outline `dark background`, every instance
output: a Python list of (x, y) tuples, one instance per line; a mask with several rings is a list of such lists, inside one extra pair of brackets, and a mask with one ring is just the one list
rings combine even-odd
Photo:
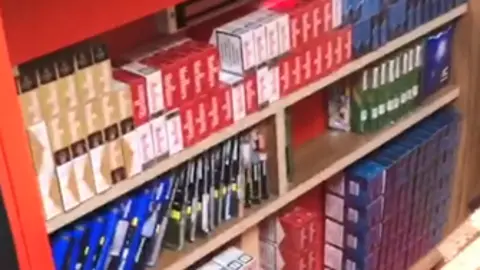
[(0, 187), (0, 257), (1, 263), (0, 268), (7, 270), (18, 270), (19, 268), (15, 249), (13, 241), (13, 237), (11, 229), (9, 223), (5, 206), (2, 193)]

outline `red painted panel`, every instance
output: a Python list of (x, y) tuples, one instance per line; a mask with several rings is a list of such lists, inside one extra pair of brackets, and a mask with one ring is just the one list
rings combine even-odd
[(151, 14), (178, 3), (183, 0), (140, 0), (132, 1), (92, 0), (71, 1), (57, 0), (4, 0), (2, 9), (7, 42), (12, 63), (16, 65), (64, 47), (95, 36)]
[(46, 227), (39, 187), (36, 178), (36, 174), (32, 163), (27, 136), (23, 124), (22, 116), (16, 93), (11, 64), (8, 58), (8, 51), (4, 37), (3, 23), (0, 15), (0, 76), (3, 80), (0, 80), (0, 134), (4, 157), (5, 169), (0, 175), (2, 187), (13, 195), (13, 199), (6, 197), (7, 211), (12, 214), (11, 219), (14, 228), (15, 242), (20, 253), (19, 258), (23, 270), (50, 270), (54, 268)]

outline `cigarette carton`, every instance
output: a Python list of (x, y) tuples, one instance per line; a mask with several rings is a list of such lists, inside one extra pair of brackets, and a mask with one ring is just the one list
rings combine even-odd
[(97, 97), (103, 94), (107, 93), (111, 91), (112, 83), (112, 68), (110, 59), (108, 54), (107, 49), (105, 44), (97, 43), (91, 43), (90, 47), (93, 59), (92, 71), (93, 75), (94, 88), (96, 92)]
[(74, 50), (74, 63), (75, 69), (74, 78), (79, 100), (82, 105), (89, 101), (95, 98), (96, 94), (94, 78), (94, 74), (93, 61), (92, 53), (88, 44), (84, 44), (77, 46)]
[(40, 106), (44, 119), (51, 119), (59, 115), (61, 110), (61, 106), (59, 89), (58, 85), (57, 76), (54, 63), (52, 57), (47, 57), (41, 60), (40, 60), (35, 63), (39, 80), (39, 84), (38, 95)]
[(55, 70), (57, 77), (57, 82), (59, 97), (59, 102), (62, 111), (67, 111), (73, 109), (79, 105), (79, 97), (75, 82), (75, 74), (73, 52), (68, 49), (55, 55)]

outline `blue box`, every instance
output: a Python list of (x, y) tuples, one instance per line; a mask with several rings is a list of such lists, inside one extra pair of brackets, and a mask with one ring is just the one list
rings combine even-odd
[(406, 9), (406, 31), (410, 31), (416, 28), (418, 25), (416, 13), (417, 4), (417, 0), (407, 0)]
[(361, 207), (350, 205), (348, 201), (346, 201), (344, 224), (347, 231), (358, 233), (364, 233), (374, 226), (381, 223), (383, 219), (384, 199), (383, 197), (380, 197), (368, 205)]
[(453, 39), (453, 27), (450, 27), (445, 30), (438, 33), (427, 38), (425, 42), (425, 54), (423, 84), (423, 97), (428, 96), (445, 86), (449, 83), (451, 70), (451, 55)]
[(352, 36), (353, 40), (352, 44), (353, 48), (352, 49), (354, 58), (358, 58), (371, 51), (371, 45), (373, 39), (378, 39), (378, 35), (373, 35), (374, 32), (372, 31), (373, 25), (373, 20), (371, 19), (357, 22), (352, 26)]
[(390, 5), (388, 9), (388, 40), (392, 40), (403, 35), (406, 31), (405, 27), (407, 23), (407, 0), (399, 0), (395, 3)]
[(372, 161), (364, 161), (356, 164), (346, 172), (346, 190), (345, 199), (350, 205), (362, 207), (368, 205), (375, 200), (385, 192), (385, 168), (379, 164)]
[(373, 252), (367, 256), (359, 259), (352, 258), (347, 255), (344, 256), (344, 269), (366, 270), (373, 270), (377, 269), (377, 264), (378, 266), (380, 257), (379, 255), (379, 249), (378, 249)]
[(344, 247), (344, 252), (348, 257), (358, 259), (364, 258), (380, 247), (382, 238), (382, 233), (383, 231), (382, 224), (378, 224), (367, 231), (359, 233), (355, 232), (351, 232), (347, 229), (345, 230)]

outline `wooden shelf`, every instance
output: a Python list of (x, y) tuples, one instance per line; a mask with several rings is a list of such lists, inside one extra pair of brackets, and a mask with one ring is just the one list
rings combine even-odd
[(294, 200), (321, 183), (327, 180), (348, 166), (361, 158), (444, 106), (450, 103), (458, 97), (460, 92), (458, 87), (447, 87), (428, 99), (418, 109), (395, 124), (379, 132), (368, 135), (360, 135), (349, 133), (330, 132), (300, 150), (296, 160), (297, 166), (301, 166), (301, 175), (297, 175), (293, 183), (285, 194), (265, 204), (258, 208), (247, 212), (243, 218), (226, 225), (209, 238), (189, 245), (185, 250), (180, 252), (166, 251), (160, 255), (160, 265), (155, 269), (163, 269), (172, 270), (185, 269), (197, 261), (238, 236), (270, 215), (276, 212)]
[(476, 261), (470, 259), (472, 254), (478, 255), (480, 244), (480, 209), (478, 209), (464, 222), (433, 249), (409, 269), (412, 270), (429, 270), (437, 266), (443, 265), (443, 267), (439, 269), (460, 270), (477, 270), (480, 266), (480, 262), (477, 256)]
[(253, 126), (265, 119), (283, 111), (289, 106), (308, 96), (378, 60), (415, 40), (459, 17), (467, 11), (466, 4), (454, 9), (440, 17), (435, 19), (407, 34), (388, 43), (381, 48), (359, 59), (353, 61), (332, 74), (297, 91), (273, 104), (261, 111), (253, 114), (241, 120), (237, 123), (214, 134), (194, 146), (183, 151), (159, 163), (131, 179), (116, 185), (104, 193), (98, 195), (72, 210), (47, 221), (47, 231), (51, 233), (119, 197), (164, 173), (174, 168), (195, 156), (231, 137), (236, 134)]

